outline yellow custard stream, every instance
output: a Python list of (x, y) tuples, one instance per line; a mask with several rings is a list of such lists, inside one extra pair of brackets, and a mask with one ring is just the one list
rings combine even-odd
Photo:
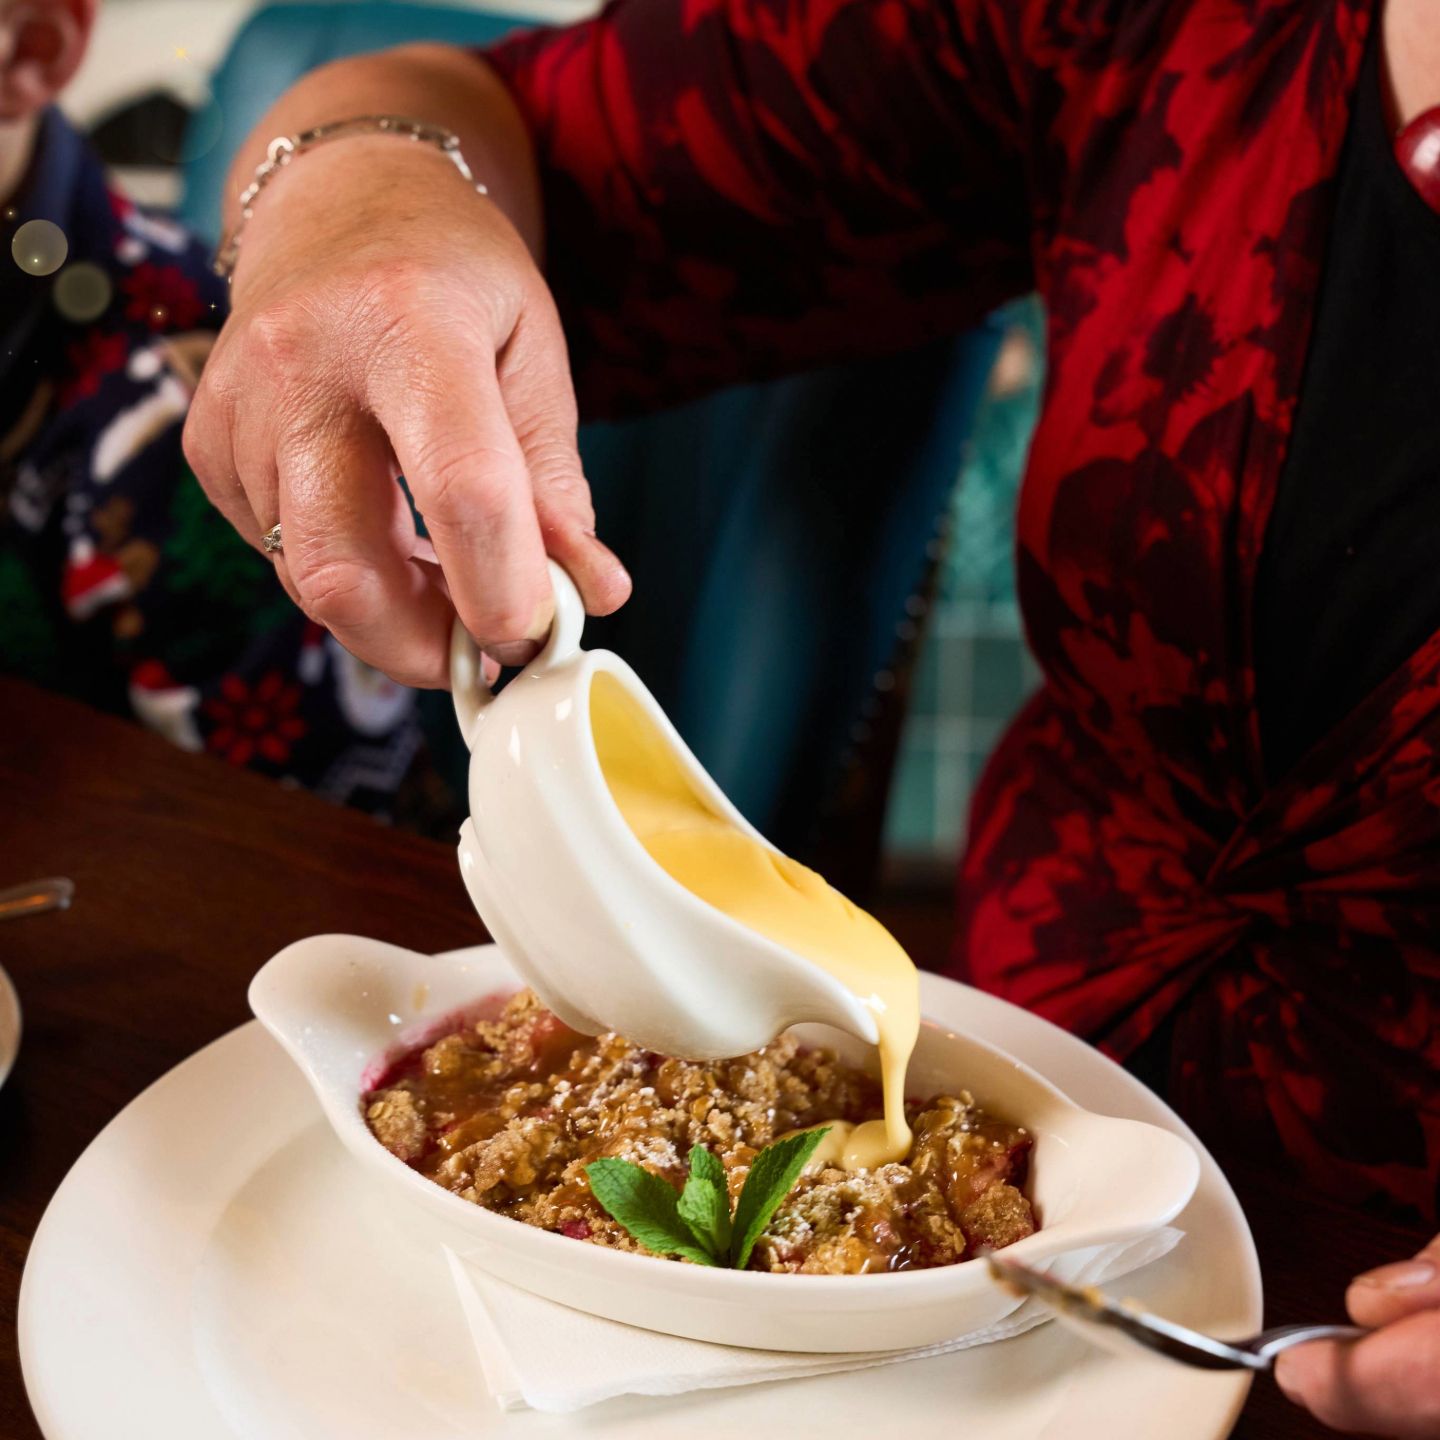
[(654, 860), (695, 896), (832, 975), (874, 1013), (878, 1031), (885, 1119), (836, 1129), (822, 1142), (828, 1160), (849, 1169), (870, 1168), (904, 1158), (913, 1138), (904, 1117), (904, 1076), (919, 1028), (918, 980), (914, 965), (892, 936), (874, 919), (828, 885), (817, 873), (769, 848), (713, 813), (692, 789), (669, 744), (617, 682), (602, 672), (594, 676), (590, 703), (592, 728), (601, 769), (623, 818)]

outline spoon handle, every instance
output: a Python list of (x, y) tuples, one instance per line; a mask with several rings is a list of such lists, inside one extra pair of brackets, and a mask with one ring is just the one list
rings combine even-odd
[(1265, 1331), (1251, 1345), (1254, 1354), (1268, 1362), (1284, 1351), (1294, 1346), (1320, 1340), (1352, 1340), (1362, 1338), (1371, 1332), (1363, 1327), (1348, 1325), (1318, 1324), (1298, 1324)]
[(0, 891), (0, 920), (15, 918), (20, 916), (67, 908), (73, 898), (74, 888), (73, 882), (62, 876), (30, 882)]

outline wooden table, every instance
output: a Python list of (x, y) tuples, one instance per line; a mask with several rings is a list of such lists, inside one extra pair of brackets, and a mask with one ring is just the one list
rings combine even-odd
[[(12, 682), (0, 679), (0, 886), (54, 873), (76, 881), (76, 902), (69, 911), (0, 925), (0, 954), (22, 998), (26, 1025), (20, 1060), (0, 1093), (0, 1431), (5, 1440), (31, 1440), (39, 1434), (22, 1393), (15, 1332), (16, 1303), (27, 1246), (51, 1194), (86, 1144), (139, 1091), (190, 1053), (248, 1018), (244, 989), (257, 966), (293, 938), (331, 930), (352, 931), (433, 952), (485, 938), (461, 885), (452, 848), (400, 833), (204, 756), (187, 756), (131, 726)], [(1243, 1169), (1234, 1173), (1264, 1257), (1269, 1314), (1273, 1323), (1338, 1315), (1345, 1279), (1361, 1268), (1412, 1253), (1427, 1237), (1419, 1227), (1386, 1226)], [(1318, 1434), (1262, 1380), (1235, 1434), (1257, 1440)], [(944, 895), (880, 908), (887, 921), (933, 963)]]

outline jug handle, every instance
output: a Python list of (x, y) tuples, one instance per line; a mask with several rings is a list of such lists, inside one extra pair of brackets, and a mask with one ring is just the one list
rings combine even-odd
[[(485, 682), (481, 649), (457, 617), (452, 630), (450, 652), (450, 674), (453, 702), (459, 727), (468, 749), (473, 747), (475, 727), (482, 710), (494, 700), (494, 693)], [(585, 609), (573, 580), (557, 562), (550, 560), (548, 566), (554, 602), (555, 615), (546, 644), (525, 668), (525, 673), (541, 673), (566, 660), (579, 651), (585, 619)]]

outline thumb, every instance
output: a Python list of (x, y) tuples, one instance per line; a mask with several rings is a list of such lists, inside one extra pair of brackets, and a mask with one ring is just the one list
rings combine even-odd
[(1275, 1380), (1287, 1397), (1333, 1429), (1348, 1433), (1393, 1437), (1397, 1440), (1433, 1440), (1440, 1435), (1440, 1311), (1410, 1316), (1353, 1342), (1312, 1342), (1285, 1351), (1276, 1358)]
[(1347, 1310), (1358, 1325), (1385, 1326), (1405, 1316), (1427, 1309), (1440, 1309), (1440, 1236), (1437, 1236), (1413, 1258), (1386, 1265), (1360, 1275), (1351, 1283), (1346, 1296)]
[(506, 347), (497, 371), (505, 406), (526, 461), (537, 519), (547, 553), (572, 576), (590, 615), (610, 614), (624, 603), (631, 591), (630, 577), (617, 557), (596, 535), (593, 502), (577, 448), (577, 413), (563, 333), (553, 306), (547, 304), (526, 311)]

